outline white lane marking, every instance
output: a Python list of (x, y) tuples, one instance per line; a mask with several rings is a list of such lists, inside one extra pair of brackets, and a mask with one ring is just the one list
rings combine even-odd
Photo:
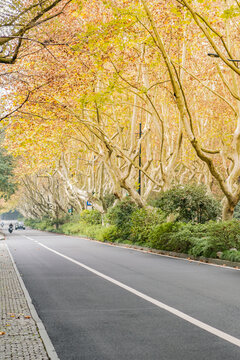
[[(151, 251), (150, 247), (149, 250), (143, 249), (133, 248), (135, 247), (124, 246), (124, 244), (120, 245), (115, 243), (107, 243), (96, 240), (83, 237), (80, 237), (81, 240), (89, 241), (97, 243), (97, 244), (102, 245), (108, 246), (136, 251), (143, 253), (146, 253), (152, 255), (159, 256), (165, 258), (170, 258), (175, 260), (184, 261), (191, 263), (196, 263), (202, 265), (209, 266), (218, 267), (225, 270), (229, 270), (240, 271), (240, 268), (236, 267), (227, 266), (223, 264), (216, 264), (208, 262), (201, 261), (187, 258), (183, 258), (175, 256), (165, 254), (157, 253)], [(60, 235), (65, 235), (63, 236), (68, 237), (72, 238), (72, 236), (71, 235), (61, 234), (57, 234)], [(28, 237), (24, 235), (27, 239)]]
[(116, 285), (137, 296), (155, 305), (160, 308), (165, 310), (186, 321), (228, 342), (240, 347), (240, 339), (239, 339), (224, 332), (207, 324), (192, 317), (182, 312), (159, 301), (143, 293), (138, 291), (131, 287), (126, 285), (125, 284), (114, 279), (88, 266), (53, 249), (29, 237), (25, 236), (29, 240), (36, 242), (41, 246), (54, 253), (85, 269), (102, 278)]

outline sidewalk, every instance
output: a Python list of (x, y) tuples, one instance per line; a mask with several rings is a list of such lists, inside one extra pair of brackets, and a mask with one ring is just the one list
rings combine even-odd
[(47, 360), (49, 359), (42, 340), (38, 331), (36, 323), (32, 317), (25, 294), (22, 288), (16, 271), (9, 254), (4, 240), (2, 240), (2, 236), (0, 233), (0, 359), (5, 360)]

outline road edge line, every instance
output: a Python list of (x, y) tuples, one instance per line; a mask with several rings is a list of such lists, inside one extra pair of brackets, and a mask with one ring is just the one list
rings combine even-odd
[[(186, 261), (190, 263), (195, 263), (203, 265), (207, 265), (223, 269), (240, 271), (238, 267), (239, 262), (233, 262), (234, 266), (225, 265), (229, 260), (223, 261), (223, 264), (218, 264), (213, 262), (201, 260), (193, 259), (195, 258), (190, 258), (188, 254), (183, 254), (187, 257), (181, 257), (177, 252), (173, 255), (161, 253), (158, 249), (146, 248), (143, 246), (139, 246), (139, 248), (135, 245), (124, 244), (124, 243), (105, 242), (83, 235), (77, 235), (60, 233), (47, 231), (36, 229), (32, 229), (43, 233), (47, 233), (52, 235), (54, 234), (58, 236), (62, 236), (74, 238), (78, 238), (84, 240), (94, 242), (103, 245), (120, 248), (127, 249), (157, 256), (178, 260), (182, 260)], [(205, 259), (209, 260), (212, 258), (207, 258)], [(212, 260), (218, 260), (217, 258)], [(27, 238), (29, 237), (23, 235)], [(170, 252), (173, 253), (175, 252)]]
[[(177, 260), (182, 260), (186, 261), (190, 263), (195, 263), (203, 265), (207, 265), (220, 268), (223, 269), (240, 271), (240, 268), (237, 267), (239, 263), (240, 262), (236, 262), (236, 265), (232, 266), (225, 265), (228, 260), (227, 260), (222, 264), (218, 264), (211, 262), (206, 262), (206, 261), (189, 258), (188, 255), (185, 257), (182, 257), (177, 253), (174, 255), (165, 254), (160, 252), (159, 253), (157, 249), (148, 248), (142, 247), (144, 246), (139, 246), (139, 248), (135, 245), (131, 245), (122, 243), (118, 243), (104, 242), (96, 239), (81, 235), (75, 235), (77, 236), (61, 233), (54, 233), (54, 234), (73, 238), (77, 238), (88, 241), (94, 242), (102, 245), (119, 248), (131, 250), (162, 257), (165, 258), (169, 258)], [(46, 231), (38, 230), (39, 231), (45, 232)], [(53, 234), (52, 232), (49, 234)], [(208, 260), (211, 258), (207, 258)]]
[(42, 321), (39, 317), (35, 308), (32, 302), (32, 300), (26, 287), (17, 268), (16, 264), (11, 253), (9, 248), (7, 244), (5, 243), (7, 249), (13, 265), (14, 269), (16, 272), (19, 281), (27, 302), (29, 308), (33, 319), (35, 322), (42, 340), (48, 356), (49, 356), (50, 360), (60, 360), (55, 349)]
[(192, 324), (201, 329), (215, 336), (236, 346), (240, 348), (240, 339), (233, 336), (225, 332), (203, 322), (179, 310), (153, 298), (115, 279), (78, 261), (55, 250), (31, 238), (27, 237), (30, 240), (34, 241), (44, 248), (69, 261), (70, 261), (94, 274), (127, 291), (145, 300), (170, 313), (187, 322)]

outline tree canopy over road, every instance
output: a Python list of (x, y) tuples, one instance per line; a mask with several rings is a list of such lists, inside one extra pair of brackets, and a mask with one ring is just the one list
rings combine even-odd
[(106, 209), (105, 198), (107, 194), (114, 194), (115, 199), (122, 199), (127, 193), (139, 207), (144, 207), (154, 193), (167, 190), (174, 186), (192, 182), (206, 185), (209, 191), (223, 201), (223, 219), (230, 219), (240, 198), (240, 141), (239, 46), (239, 25), (240, 5), (238, 1), (202, 0), (114, 0), (101, 1), (90, 0), (73, 2), (56, 1), (24, 2), (25, 10), (19, 5), (24, 1), (8, 2), (14, 8), (1, 14), (1, 81), (4, 92), (1, 101), (6, 112), (1, 121), (6, 133), (5, 147), (19, 160), (17, 175), (26, 195), (21, 203), (22, 211), (29, 216), (41, 216), (49, 212), (66, 213), (71, 205), (77, 211), (83, 208), (88, 200), (103, 213)]
[[(23, 40), (34, 41), (38, 40), (35, 38), (28, 38), (27, 34), (31, 29), (35, 28), (61, 14), (65, 7), (71, 0), (66, 1), (60, 0), (7, 0), (0, 0), (0, 8), (1, 6), (0, 15), (0, 63), (7, 64), (13, 64), (16, 60), (22, 44)], [(58, 7), (59, 3), (62, 7)], [(53, 13), (50, 12), (54, 9)]]

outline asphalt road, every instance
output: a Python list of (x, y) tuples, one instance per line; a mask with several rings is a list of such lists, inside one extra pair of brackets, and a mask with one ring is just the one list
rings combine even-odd
[[(75, 237), (53, 234), (32, 230), (19, 230), (7, 235), (7, 243), (35, 307), (61, 360), (196, 360), (201, 359), (240, 360), (240, 330), (240, 271), (146, 253), (113, 246)], [(192, 317), (197, 324), (193, 324), (188, 316)], [(165, 305), (172, 307), (164, 309)], [(236, 340), (238, 344), (232, 344)]]

